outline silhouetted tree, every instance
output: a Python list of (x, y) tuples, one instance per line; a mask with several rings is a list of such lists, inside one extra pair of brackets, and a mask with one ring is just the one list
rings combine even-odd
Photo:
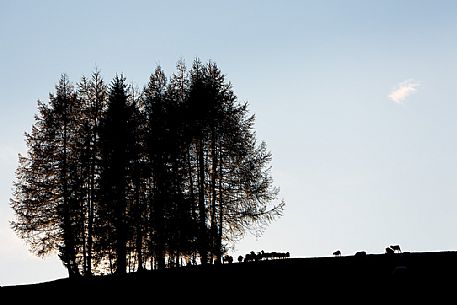
[(231, 84), (225, 82), (225, 78), (215, 63), (210, 62), (205, 66), (197, 59), (190, 72), (191, 77), (189, 94), (186, 107), (188, 116), (187, 125), (193, 139), (191, 143), (194, 147), (197, 173), (195, 174), (197, 182), (199, 225), (199, 251), (203, 264), (210, 257), (220, 263), (225, 247), (222, 240), (232, 241), (238, 236), (242, 236), (246, 230), (260, 229), (277, 217), (281, 215), (284, 204), (270, 205), (277, 196), (279, 190), (273, 186), (269, 166), (271, 156), (264, 143), (256, 147), (255, 134), (253, 128), (254, 116), (248, 116), (247, 104), (239, 104), (232, 90)]
[(165, 229), (166, 203), (168, 194), (167, 190), (166, 153), (165, 149), (167, 142), (166, 128), (167, 124), (165, 94), (166, 96), (166, 76), (161, 68), (157, 67), (155, 71), (150, 77), (149, 82), (144, 91), (144, 96), (146, 124), (147, 134), (145, 140), (145, 145), (148, 161), (148, 167), (151, 177), (149, 180), (149, 229), (149, 250), (154, 258), (154, 263), (155, 267), (160, 269), (165, 268), (165, 254), (166, 240)]
[(129, 180), (129, 196), (128, 200), (130, 225), (131, 246), (130, 253), (135, 254), (134, 265), (139, 270), (143, 269), (145, 262), (143, 252), (143, 246), (145, 242), (147, 233), (147, 189), (148, 191), (147, 183), (149, 177), (147, 167), (147, 157), (145, 148), (146, 126), (144, 112), (140, 112), (143, 107), (142, 94), (131, 85), (129, 97), (129, 106), (131, 110), (131, 115), (128, 126), (130, 130), (130, 134), (133, 140), (130, 157)]
[(93, 255), (94, 229), (94, 220), (96, 211), (98, 204), (98, 195), (100, 171), (100, 160), (101, 160), (99, 139), (100, 129), (100, 125), (106, 109), (107, 99), (107, 87), (103, 81), (99, 71), (95, 71), (90, 79), (83, 77), (79, 84), (78, 96), (81, 101), (83, 110), (80, 114), (82, 123), (78, 132), (81, 144), (79, 161), (84, 169), (83, 177), (85, 192), (81, 204), (81, 214), (83, 229), (83, 273), (91, 276), (93, 263), (92, 259)]
[(167, 127), (166, 125), (168, 143), (166, 153), (168, 160), (168, 181), (170, 198), (167, 210), (169, 216), (167, 226), (169, 232), (167, 252), (172, 264), (179, 266), (182, 256), (189, 257), (194, 255), (195, 242), (197, 231), (197, 226), (192, 197), (189, 193), (186, 183), (188, 182), (187, 175), (189, 174), (187, 164), (187, 157), (189, 141), (188, 134), (186, 134), (187, 127), (185, 123), (188, 114), (185, 108), (185, 104), (188, 96), (189, 82), (188, 75), (184, 62), (179, 61), (176, 66), (177, 72), (171, 77), (167, 87), (166, 96), (166, 107)]
[(207, 102), (204, 75), (204, 66), (198, 59), (194, 61), (190, 74), (190, 85), (187, 109), (189, 117), (186, 125), (191, 132), (192, 141), (194, 146), (196, 165), (196, 191), (198, 195), (197, 212), (198, 210), (198, 250), (202, 264), (207, 264), (209, 257), (209, 238), (207, 220), (207, 194), (205, 194), (206, 178), (205, 174), (207, 165), (205, 161), (205, 146), (207, 137), (206, 122), (205, 123), (206, 116), (204, 103)]
[[(217, 220), (212, 220), (212, 225), (217, 224), (217, 231), (211, 230), (215, 235), (214, 248), (218, 261), (224, 249), (223, 240), (229, 241), (243, 235), (246, 230), (261, 230), (271, 221), (281, 214), (284, 205), (283, 201), (277, 205), (270, 205), (276, 198), (279, 190), (272, 185), (272, 181), (269, 164), (272, 155), (266, 149), (266, 145), (263, 141), (260, 145), (256, 145), (255, 134), (253, 130), (254, 116), (248, 116), (247, 104), (237, 104), (230, 85), (230, 83), (219, 87), (222, 89), (220, 98), (223, 102), (224, 115), (219, 121), (221, 125), (215, 129), (220, 131), (217, 139), (216, 150), (213, 154), (218, 163), (218, 168), (214, 167), (213, 172), (216, 176), (218, 181), (216, 185), (212, 183), (212, 188), (217, 188), (217, 204), (211, 207), (217, 210)], [(213, 189), (213, 197), (216, 192)]]
[(114, 245), (115, 252), (116, 272), (121, 274), (126, 273), (127, 265), (127, 243), (129, 240), (129, 227), (131, 224), (128, 217), (128, 197), (131, 191), (130, 181), (132, 172), (132, 163), (134, 162), (135, 138), (133, 125), (134, 105), (129, 104), (128, 99), (128, 91), (124, 76), (116, 76), (112, 82), (109, 90), (108, 107), (106, 111), (106, 115), (102, 123), (100, 136), (102, 159), (100, 181), (101, 193), (100, 212), (98, 216), (99, 226), (102, 230), (102, 236), (103, 242), (110, 252)]
[(79, 274), (76, 257), (78, 239), (80, 235), (79, 226), (79, 209), (77, 200), (78, 186), (78, 180), (74, 177), (77, 167), (76, 161), (72, 156), (75, 149), (75, 135), (74, 130), (78, 123), (77, 114), (80, 110), (75, 91), (64, 74), (56, 87), (56, 93), (49, 96), (49, 103), (38, 102), (39, 113), (35, 117), (35, 123), (30, 134), (26, 134), (26, 140), (28, 149), (27, 156), (20, 156), (17, 172), (17, 178), (14, 184), (15, 188), (11, 204), (16, 214), (16, 220), (12, 222), (13, 229), (31, 245), (33, 251), (39, 256), (44, 255), (54, 250), (58, 250), (60, 257), (67, 269), (70, 277)]

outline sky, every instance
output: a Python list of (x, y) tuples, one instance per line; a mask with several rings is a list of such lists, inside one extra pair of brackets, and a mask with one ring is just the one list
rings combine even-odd
[(10, 228), (9, 222), (15, 218), (9, 205), (17, 162), (17, 154), (26, 150), (24, 132), (31, 130), (39, 99), (45, 101), (63, 72), (75, 83), (98, 68), (108, 83), (116, 73), (123, 73), (129, 82), (142, 88), (158, 64), (170, 75), (175, 71), (176, 62), (181, 59), (190, 66), (194, 58), (215, 61), (231, 83), (240, 102), (249, 102), (249, 112), (256, 115), (255, 130), (259, 141), (264, 140), (272, 154), (272, 173), (275, 185), (280, 187), (279, 199), (285, 199), (286, 205), (283, 216), (271, 224), (261, 236), (248, 235), (229, 252), (236, 257), (252, 251), (289, 251), (292, 257), (312, 257), (331, 256), (338, 248), (343, 255), (352, 255), (356, 252), (381, 253), (391, 244), (399, 244), (403, 251), (456, 251), (457, 245), (457, 2), (444, 0), (326, 1), (240, 1), (141, 1), (56, 1), (0, 0), (0, 285), (28, 284), (66, 277), (66, 271), (55, 254), (46, 258), (36, 258)]

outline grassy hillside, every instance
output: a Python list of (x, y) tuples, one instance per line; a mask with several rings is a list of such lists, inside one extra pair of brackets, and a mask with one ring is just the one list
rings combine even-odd
[(393, 293), (418, 297), (438, 293), (442, 294), (457, 290), (457, 252), (426, 252), (421, 253), (371, 254), (363, 256), (322, 257), (314, 258), (293, 258), (243, 263), (236, 263), (217, 266), (192, 266), (160, 271), (150, 271), (128, 274), (122, 277), (114, 276), (95, 277), (90, 279), (62, 279), (38, 284), (2, 287), (0, 291), (2, 295), (10, 294), (19, 297), (27, 297), (33, 295), (51, 295), (58, 292), (68, 296), (89, 295), (103, 300), (125, 298), (130, 300), (146, 296), (155, 297), (163, 296), (171, 300), (197, 300), (218, 297), (235, 297), (234, 303), (238, 298), (269, 301), (273, 298), (336, 298), (369, 296), (374, 298), (387, 297)]

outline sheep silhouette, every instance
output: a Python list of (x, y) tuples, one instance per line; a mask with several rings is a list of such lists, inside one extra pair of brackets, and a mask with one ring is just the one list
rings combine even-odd
[[(289, 258), (290, 256), (290, 252), (266, 252), (263, 250), (257, 253), (253, 251), (245, 255), (244, 260), (244, 262), (259, 261), (263, 260), (276, 259), (282, 259)], [(239, 257), (239, 262), (241, 262), (243, 258), (241, 256), (241, 261)]]
[(341, 256), (341, 252), (342, 251), (338, 250), (332, 253), (334, 254), (332, 255), (337, 256)]
[(365, 257), (366, 256), (366, 252), (364, 251), (358, 251), (360, 252), (356, 252), (354, 256), (357, 257)]
[(227, 263), (231, 264), (233, 261), (233, 257), (229, 255), (225, 255), (224, 257), (223, 255), (223, 263)]
[(388, 246), (385, 250), (385, 253), (389, 255), (394, 254), (395, 253), (393, 249), (389, 247)]
[(244, 263), (245, 262), (257, 261), (257, 256), (255, 252), (254, 251), (250, 251), (252, 252), (246, 254), (244, 259)]
[(395, 252), (400, 252), (400, 253), (402, 252), (399, 245), (390, 245), (390, 248)]

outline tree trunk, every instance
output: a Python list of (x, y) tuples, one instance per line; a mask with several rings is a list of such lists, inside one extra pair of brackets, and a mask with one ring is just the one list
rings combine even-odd
[(156, 171), (156, 183), (160, 185), (156, 185), (154, 208), (156, 209), (156, 216), (155, 214), (156, 226), (157, 249), (156, 258), (156, 262), (158, 269), (165, 269), (166, 265), (165, 258), (165, 232), (164, 206), (165, 194), (163, 194), (164, 185), (164, 172), (163, 168), (164, 164), (162, 160), (163, 158), (159, 157), (158, 164), (158, 168), (159, 167)]
[(116, 208), (115, 212), (116, 216), (115, 228), (116, 228), (116, 259), (117, 264), (116, 269), (116, 273), (121, 274), (125, 274), (127, 270), (127, 251), (126, 247), (127, 239), (126, 234), (125, 211), (125, 195), (121, 192), (118, 194), (119, 198), (118, 200), (117, 198), (115, 204)]
[(143, 240), (142, 227), (142, 223), (141, 218), (142, 218), (140, 206), (140, 198), (139, 181), (136, 182), (137, 186), (136, 187), (135, 198), (136, 212), (137, 210), (136, 217), (136, 248), (138, 264), (138, 271), (140, 271), (143, 269), (143, 265), (142, 244)]
[(211, 261), (216, 257), (216, 265), (221, 263), (220, 256), (221, 258), (220, 251), (217, 244), (217, 231), (216, 206), (217, 193), (216, 188), (217, 164), (216, 138), (214, 128), (212, 132), (211, 155), (212, 166), (211, 175), (211, 215), (211, 228), (210, 230), (211, 234), (210, 239), (211, 237)]
[[(76, 255), (75, 251), (74, 234), (71, 224), (70, 211), (70, 203), (68, 193), (68, 166), (67, 153), (68, 121), (68, 97), (66, 96), (64, 97), (63, 130), (63, 153), (62, 168), (63, 190), (63, 212), (64, 248), (64, 254), (63, 254), (69, 275), (69, 277), (73, 277), (79, 274), (79, 272), (75, 259)], [(67, 94), (66, 89), (65, 90), (65, 94)]]
[(208, 244), (206, 222), (206, 213), (204, 191), (205, 193), (205, 184), (204, 179), (205, 181), (204, 155), (203, 142), (204, 141), (200, 140), (198, 151), (199, 184), (199, 230), (200, 237), (199, 240), (199, 250), (202, 264), (208, 264), (208, 249), (207, 251)]
[(87, 275), (90, 276), (92, 275), (92, 256), (93, 234), (93, 227), (94, 209), (95, 187), (95, 149), (93, 148), (91, 152), (90, 177), (90, 185), (89, 189), (90, 195), (88, 205), (89, 210), (88, 219), (88, 226), (87, 247)]
[(221, 261), (222, 259), (222, 252), (221, 254), (222, 246), (223, 223), (223, 213), (224, 215), (223, 206), (223, 187), (222, 183), (223, 179), (223, 170), (222, 149), (222, 143), (219, 148), (219, 214), (218, 224), (217, 245), (219, 250), (220, 248), (218, 260)]

